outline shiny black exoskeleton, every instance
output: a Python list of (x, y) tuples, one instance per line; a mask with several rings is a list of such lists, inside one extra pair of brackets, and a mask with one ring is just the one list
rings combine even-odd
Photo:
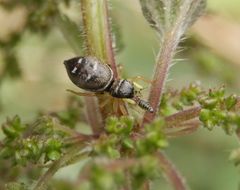
[(150, 112), (153, 112), (153, 108), (149, 104), (149, 103), (145, 101), (140, 99), (139, 97), (135, 96), (133, 84), (129, 81), (124, 79), (114, 80), (113, 73), (112, 69), (106, 64), (101, 63), (99, 60), (94, 57), (88, 56), (84, 56), (86, 57), (80, 56), (82, 57), (75, 57), (65, 61), (64, 62), (68, 75), (72, 82), (78, 87), (88, 91), (97, 92), (108, 92), (112, 96), (118, 98), (127, 98), (132, 99), (142, 108)]

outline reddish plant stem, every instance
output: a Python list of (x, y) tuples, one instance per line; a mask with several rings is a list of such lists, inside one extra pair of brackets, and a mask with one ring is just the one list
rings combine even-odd
[(150, 105), (153, 107), (154, 111), (153, 113), (147, 112), (146, 112), (144, 116), (143, 123), (148, 123), (152, 121), (155, 117), (158, 110), (160, 99), (162, 95), (165, 82), (168, 72), (169, 67), (177, 45), (175, 42), (172, 42), (174, 37), (174, 34), (170, 32), (166, 37), (164, 41), (161, 49), (157, 59), (157, 63), (154, 76), (153, 79), (154, 79), (152, 84), (151, 87), (149, 98)]
[(188, 188), (185, 180), (179, 172), (171, 162), (165, 155), (164, 153), (160, 152), (156, 154), (158, 155), (160, 165), (163, 170), (166, 177), (169, 182), (171, 183), (175, 190), (187, 190)]
[(147, 180), (143, 185), (143, 190), (150, 190), (150, 182)]
[[(162, 42), (160, 50), (157, 57), (155, 72), (153, 78), (153, 82), (151, 86), (149, 97), (149, 102), (152, 107), (153, 107), (154, 111), (153, 113), (147, 112), (145, 113), (142, 124), (143, 123), (150, 123), (155, 117), (158, 112), (158, 110), (166, 80), (168, 73), (169, 68), (171, 64), (174, 54), (182, 35), (183, 35), (187, 28), (188, 17), (191, 16), (191, 10), (190, 12), (191, 6), (190, 1), (183, 1), (176, 20), (174, 24), (169, 28), (165, 30), (162, 38)], [(199, 2), (195, 2), (196, 4)]]
[(177, 127), (183, 122), (190, 120), (199, 116), (201, 110), (201, 106), (197, 106), (186, 110), (180, 111), (176, 113), (169, 116), (165, 117), (165, 121), (166, 121), (167, 128), (172, 128)]
[(87, 101), (86, 112), (88, 122), (90, 125), (94, 134), (99, 134), (102, 130), (103, 132), (103, 127), (101, 115), (100, 116), (98, 105), (96, 101), (96, 98), (92, 97), (85, 97), (86, 103)]
[(106, 39), (106, 47), (107, 61), (113, 71), (114, 77), (116, 80), (119, 76), (118, 75), (117, 66), (115, 60), (114, 52), (113, 48), (112, 44), (113, 45), (112, 37), (111, 33), (111, 29), (109, 17), (109, 10), (107, 2), (107, 0), (104, 0), (104, 18), (105, 18), (104, 22), (106, 33), (105, 31)]
[[(165, 133), (167, 136), (168, 137), (178, 137), (180, 136), (192, 134), (194, 132), (198, 129), (201, 123), (198, 119), (192, 119), (194, 120), (190, 120), (182, 123), (178, 126), (176, 127), (178, 128), (170, 128), (166, 129)], [(168, 130), (169, 129), (171, 130)]]

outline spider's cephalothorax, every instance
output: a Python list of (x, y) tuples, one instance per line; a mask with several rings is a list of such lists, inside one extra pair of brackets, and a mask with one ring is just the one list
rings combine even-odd
[(74, 84), (83, 89), (88, 91), (97, 92), (108, 92), (112, 96), (118, 98), (128, 98), (132, 99), (142, 108), (150, 112), (153, 112), (153, 108), (149, 104), (149, 103), (145, 101), (140, 99), (136, 96), (135, 96), (133, 84), (129, 80), (119, 79), (115, 80), (113, 76), (113, 72), (111, 68), (106, 64), (101, 63), (99, 60), (94, 57), (88, 56), (83, 57), (75, 57), (71, 59), (64, 61), (65, 66), (69, 77)]

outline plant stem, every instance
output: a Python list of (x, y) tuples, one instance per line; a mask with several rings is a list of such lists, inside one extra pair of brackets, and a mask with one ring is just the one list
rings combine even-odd
[(189, 26), (189, 17), (191, 18), (192, 11), (194, 11), (195, 6), (192, 6), (193, 4), (197, 6), (199, 4), (200, 0), (186, 0), (184, 1), (183, 1), (180, 8), (179, 7), (179, 12), (176, 18), (177, 18), (173, 25), (168, 29), (165, 31), (162, 37), (162, 42), (160, 50), (157, 57), (155, 72), (153, 78), (153, 82), (151, 86), (149, 97), (149, 102), (152, 107), (153, 107), (154, 111), (153, 113), (147, 112), (145, 114), (143, 120), (143, 124), (146, 123), (150, 123), (155, 117), (158, 110), (166, 80), (168, 73), (169, 68), (172, 62), (172, 60), (178, 45), (181, 39), (181, 37)]
[(196, 131), (199, 127), (201, 123), (198, 119), (192, 119), (194, 120), (190, 120), (182, 123), (177, 126), (175, 127), (177, 128), (167, 128), (165, 132), (165, 133), (167, 136), (168, 137), (177, 137), (185, 135), (188, 135)]
[[(74, 23), (69, 20), (66, 16), (62, 15), (59, 13), (56, 18), (56, 22), (60, 30), (67, 41), (77, 55), (79, 55), (83, 54), (82, 49), (83, 40), (80, 28)], [(92, 129), (93, 133), (99, 133), (102, 129), (103, 128), (101, 115), (99, 113), (98, 105), (95, 97), (84, 97), (86, 106), (86, 115), (88, 122)]]
[(165, 121), (166, 121), (167, 128), (171, 128), (178, 127), (180, 123), (190, 120), (194, 118), (198, 117), (201, 110), (201, 106), (197, 106), (186, 110), (180, 111), (176, 113), (169, 116), (165, 117)]
[(90, 125), (94, 134), (98, 134), (102, 132), (103, 128), (102, 118), (99, 112), (99, 109), (97, 101), (95, 97), (85, 97), (86, 105), (86, 113), (88, 122)]
[(113, 70), (114, 77), (116, 80), (119, 76), (118, 75), (117, 67), (114, 54), (113, 45), (112, 47), (113, 43), (112, 40), (111, 29), (109, 17), (109, 10), (107, 2), (107, 0), (104, 0), (104, 11), (105, 15), (104, 16), (105, 20), (104, 25), (105, 23), (105, 27), (106, 33), (105, 31), (106, 37), (106, 41), (107, 57), (107, 62), (111, 67), (112, 71)]
[(61, 167), (65, 165), (65, 163), (72, 159), (73, 155), (80, 150), (78, 146), (73, 146), (75, 147), (70, 148), (70, 150), (63, 155), (59, 160), (55, 161), (52, 165), (39, 179), (36, 185), (33, 189), (34, 190), (43, 190), (47, 189), (47, 184), (50, 179)]
[[(80, 0), (81, 4), (82, 14), (83, 27), (85, 38), (85, 47), (86, 51), (85, 54), (97, 57), (100, 60), (104, 63), (110, 65), (113, 71), (115, 80), (118, 76), (117, 69), (114, 57), (114, 53), (112, 45), (112, 40), (110, 31), (110, 27), (108, 15), (108, 5), (107, 0)], [(110, 115), (118, 115), (118, 116), (123, 114), (120, 108), (124, 109), (125, 113), (127, 113), (126, 107), (122, 101), (118, 104), (116, 104), (117, 108), (113, 108), (113, 103), (114, 99), (110, 98), (107, 96), (98, 96), (99, 105), (105, 105), (103, 106), (99, 106), (101, 114), (103, 121)], [(105, 104), (107, 98), (109, 101)]]
[(185, 180), (179, 172), (171, 162), (165, 155), (164, 153), (160, 152), (158, 154), (157, 152), (158, 159), (159, 157), (159, 162), (164, 173), (166, 177), (172, 185), (173, 186), (175, 190), (187, 190), (188, 188)]
[(152, 121), (154, 118), (158, 110), (160, 99), (162, 95), (169, 68), (169, 67), (171, 63), (174, 52), (177, 46), (176, 42), (175, 44), (176, 38), (175, 40), (176, 37), (174, 32), (169, 32), (165, 37), (163, 41), (162, 47), (158, 55), (156, 67), (155, 72), (153, 79), (153, 83), (152, 83), (150, 92), (149, 97), (149, 102), (152, 107), (153, 107), (154, 111), (153, 113), (147, 112), (146, 112), (144, 116), (143, 123), (147, 123)]

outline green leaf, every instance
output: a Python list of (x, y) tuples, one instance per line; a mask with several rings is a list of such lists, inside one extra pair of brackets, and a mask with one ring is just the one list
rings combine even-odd
[(78, 25), (69, 19), (66, 15), (62, 14), (58, 14), (56, 18), (56, 21), (61, 31), (65, 38), (68, 42), (75, 52), (75, 53), (79, 55), (83, 55), (83, 41), (84, 43), (82, 28)]
[(163, 35), (170, 30), (176, 25), (174, 24), (178, 24), (178, 19), (182, 19), (182, 34), (183, 34), (185, 30), (197, 20), (197, 19), (202, 13), (206, 6), (206, 0), (139, 0), (141, 5), (142, 11), (144, 16), (149, 23), (151, 27), (155, 29), (160, 35)]

